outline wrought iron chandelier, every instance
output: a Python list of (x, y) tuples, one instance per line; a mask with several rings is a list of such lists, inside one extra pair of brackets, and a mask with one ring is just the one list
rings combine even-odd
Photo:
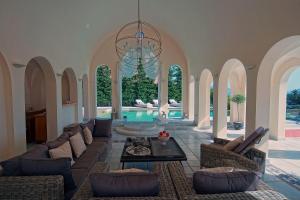
[(138, 20), (127, 24), (122, 27), (119, 31), (116, 36), (115, 43), (116, 52), (122, 64), (132, 68), (136, 69), (138, 65), (142, 65), (145, 68), (150, 67), (157, 62), (162, 50), (161, 38), (159, 32), (150, 24), (144, 21), (141, 21), (140, 14), (140, 0), (138, 0)]

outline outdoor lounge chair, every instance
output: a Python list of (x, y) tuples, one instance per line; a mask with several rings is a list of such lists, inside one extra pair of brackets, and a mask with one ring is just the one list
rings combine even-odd
[[(245, 139), (245, 141), (238, 146), (234, 151), (224, 150), (223, 146), (229, 142), (229, 140), (218, 138), (214, 138), (214, 143), (210, 144), (201, 144), (201, 150), (200, 166), (204, 168), (225, 167), (233, 167), (243, 169), (258, 171), (264, 173), (266, 156), (265, 152), (263, 152), (253, 147), (254, 145), (258, 143), (268, 130), (260, 127), (257, 129)], [(245, 149), (241, 149), (242, 146)], [(242, 152), (238, 152), (238, 150)]]
[(146, 108), (151, 108), (154, 106), (150, 103), (145, 104), (141, 99), (136, 99), (136, 102), (135, 107)]
[(267, 184), (260, 180), (258, 187), (256, 191), (251, 191), (232, 193), (210, 194), (197, 194), (193, 187), (192, 178), (188, 178), (185, 173), (183, 168), (180, 162), (168, 162), (168, 168), (179, 200), (219, 200), (223, 199), (230, 200), (273, 200), (288, 200), (285, 196), (271, 189)]
[(158, 107), (159, 106), (159, 102), (158, 99), (153, 99), (153, 105), (154, 107)]
[(181, 107), (181, 103), (179, 103), (174, 99), (169, 99), (170, 106), (173, 107)]

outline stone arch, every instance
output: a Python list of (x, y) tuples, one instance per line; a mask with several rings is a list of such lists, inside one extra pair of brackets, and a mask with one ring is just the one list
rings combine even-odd
[(211, 71), (208, 69), (204, 69), (201, 73), (199, 79), (199, 103), (198, 118), (196, 122), (198, 127), (203, 129), (210, 128), (211, 125), (210, 120), (210, 104), (211, 106), (210, 93), (211, 85), (213, 82), (213, 77)]
[(88, 95), (88, 75), (86, 74), (85, 73), (82, 77), (82, 98), (83, 118), (85, 120), (89, 118), (89, 112)]
[(62, 76), (62, 101), (63, 123), (63, 127), (72, 123), (77, 122), (78, 122), (78, 110), (77, 106), (78, 102), (78, 97), (77, 80), (76, 75), (72, 68), (66, 68), (63, 73)]
[[(286, 82), (287, 78), (295, 66), (299, 65), (300, 49), (300, 36), (290, 36), (292, 37), (285, 38), (281, 40), (272, 46), (264, 57), (258, 69), (257, 82), (256, 109), (256, 126), (262, 126), (270, 129), (269, 134), (271, 138), (278, 139), (282, 138), (283, 122), (283, 114), (279, 115), (282, 111), (285, 115), (285, 109), (282, 107), (285, 105), (285, 101), (282, 96), (287, 87), (283, 85)], [(266, 150), (268, 149), (267, 142), (268, 137), (264, 137), (262, 142), (260, 143), (261, 149)]]
[[(226, 137), (227, 131), (227, 95), (228, 82), (229, 80), (232, 95), (239, 94), (246, 96), (246, 71), (242, 62), (237, 59), (229, 59), (223, 66), (219, 76), (218, 83), (218, 93), (216, 101), (217, 105), (217, 109), (213, 110), (215, 111), (217, 110), (216, 115), (216, 120), (217, 132), (214, 133), (219, 137)], [(243, 106), (239, 106), (240, 118), (238, 120), (235, 114), (231, 114), (231, 121), (237, 120), (245, 122), (245, 113), (246, 107), (244, 103)], [(231, 105), (231, 113), (236, 113), (236, 108)]]
[[(30, 59), (26, 66), (25, 73), (25, 102), (33, 102), (34, 106), (35, 106), (36, 110), (45, 109), (46, 111), (47, 137), (47, 141), (53, 139), (57, 137), (57, 114), (56, 81), (55, 74), (52, 65), (45, 57), (39, 56)], [(36, 101), (32, 99), (27, 100), (30, 98), (26, 94), (31, 89), (35, 91), (40, 91), (34, 95), (28, 94), (32, 97), (40, 94), (41, 95), (40, 99), (36, 99)], [(29, 80), (34, 81), (30, 83), (35, 84), (30, 86)], [(28, 111), (28, 106), (25, 105)]]
[(12, 96), (11, 75), (5, 58), (3, 54), (0, 52), (0, 128), (1, 126), (0, 136), (1, 140), (0, 141), (0, 161), (8, 158), (12, 156), (14, 152), (14, 140), (13, 119)]

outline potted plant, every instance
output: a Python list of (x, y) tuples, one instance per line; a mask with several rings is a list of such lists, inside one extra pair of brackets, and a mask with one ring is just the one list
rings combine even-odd
[(239, 105), (244, 103), (246, 99), (245, 96), (240, 94), (238, 94), (234, 95), (231, 99), (231, 101), (237, 104), (237, 110), (238, 118), (237, 118), (238, 120), (234, 122), (233, 123), (234, 128), (237, 130), (239, 130), (243, 128), (244, 126), (243, 122), (239, 121), (240, 118), (239, 113)]

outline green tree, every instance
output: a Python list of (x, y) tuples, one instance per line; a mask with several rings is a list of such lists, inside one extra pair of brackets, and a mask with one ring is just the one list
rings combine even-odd
[(182, 100), (182, 72), (180, 67), (176, 65), (171, 65), (173, 66), (169, 67), (168, 80), (168, 98), (170, 99), (174, 99), (179, 102)]
[(97, 81), (97, 106), (111, 106), (111, 94), (112, 96), (111, 89), (111, 71), (109, 67), (107, 66), (99, 66), (97, 69), (96, 79)]
[(246, 99), (244, 95), (240, 94), (238, 94), (234, 95), (231, 99), (231, 101), (237, 104), (237, 110), (238, 116), (238, 120), (240, 119), (239, 116), (239, 105), (245, 102)]

